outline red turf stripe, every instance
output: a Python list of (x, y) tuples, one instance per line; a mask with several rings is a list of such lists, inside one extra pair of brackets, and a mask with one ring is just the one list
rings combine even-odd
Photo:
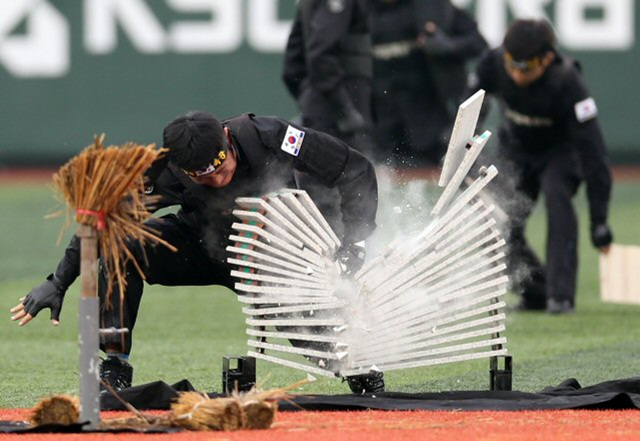
[[(609, 440), (640, 440), (640, 413), (636, 410), (614, 411), (588, 411), (569, 410), (561, 411), (484, 412), (380, 411), (350, 412), (279, 412), (274, 428), (265, 431), (211, 432), (186, 432), (168, 435), (112, 434), (81, 434), (65, 435), (64, 440), (144, 440), (192, 440), (196, 441), (215, 440), (246, 441), (250, 440), (271, 441), (374, 441), (400, 441), (420, 439), (453, 441), (478, 439), (487, 440), (579, 440), (584, 441)], [(28, 415), (28, 409), (0, 409), (0, 420), (25, 419)], [(0, 441), (12, 439), (35, 439), (48, 441), (61, 438), (59, 434), (41, 435), (0, 435)], [(127, 416), (121, 412), (104, 412), (100, 415), (104, 418)]]

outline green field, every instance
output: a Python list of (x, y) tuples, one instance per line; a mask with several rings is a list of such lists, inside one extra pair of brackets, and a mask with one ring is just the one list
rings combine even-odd
[[(27, 326), (22, 328), (9, 320), (9, 310), (53, 269), (63, 250), (68, 234), (59, 247), (55, 242), (65, 218), (45, 220), (44, 216), (61, 208), (47, 185), (0, 184), (0, 308), (5, 312), (0, 327), (0, 407), (30, 407), (42, 396), (54, 393), (78, 393), (77, 302), (80, 284), (74, 285), (67, 294), (59, 328), (50, 325), (48, 310)], [(586, 385), (640, 375), (640, 307), (606, 304), (599, 300), (597, 255), (589, 243), (584, 192), (577, 197), (581, 220), (579, 289), (576, 314), (569, 316), (552, 316), (542, 313), (510, 313), (507, 322), (508, 349), (514, 358), (514, 390), (535, 391), (573, 377)], [(187, 377), (200, 390), (220, 391), (222, 355), (242, 355), (246, 351), (243, 320), (239, 304), (231, 291), (215, 287), (192, 287), (170, 288), (154, 286), (146, 289), (137, 326), (131, 361), (135, 368), (134, 384), (162, 379), (170, 384)], [(488, 389), (488, 360), (387, 373), (387, 389), (407, 392), (482, 389)], [(438, 196), (435, 187), (414, 183), (400, 189), (389, 189), (382, 192), (378, 237), (382, 244), (401, 232), (407, 232), (426, 220), (427, 207)], [(639, 244), (637, 221), (640, 217), (640, 183), (616, 183), (612, 200), (611, 221), (618, 243)], [(303, 373), (265, 363), (258, 363), (258, 376), (265, 387), (282, 386), (305, 377)], [(303, 388), (302, 393), (347, 393), (348, 387), (336, 380), (321, 379)], [(532, 220), (528, 233), (536, 249), (542, 250), (544, 241), (544, 212), (538, 209)]]

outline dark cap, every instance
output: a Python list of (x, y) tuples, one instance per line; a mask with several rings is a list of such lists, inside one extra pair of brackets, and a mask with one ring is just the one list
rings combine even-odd
[(226, 151), (228, 147), (221, 122), (208, 112), (194, 111), (176, 118), (167, 124), (163, 132), (163, 143), (165, 148), (169, 149), (168, 159), (177, 166), (188, 171), (200, 170), (210, 164), (219, 151)]
[(505, 50), (514, 61), (525, 61), (533, 58), (542, 56), (547, 52), (554, 49), (555, 45), (555, 37), (554, 32), (550, 24), (545, 20), (518, 19), (513, 22), (508, 29), (504, 39), (503, 46)]

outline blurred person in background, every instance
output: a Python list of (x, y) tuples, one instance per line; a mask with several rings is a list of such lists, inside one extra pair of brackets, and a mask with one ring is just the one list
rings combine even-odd
[(284, 59), (283, 80), (292, 96), (296, 99), (302, 116), (302, 125), (337, 136), (366, 155), (372, 154), (374, 148), (370, 133), (372, 125), (371, 119), (372, 67), (369, 0), (300, 0), (286, 48)]
[[(373, 69), (372, 65), (369, 0), (300, 0), (284, 54), (283, 80), (291, 95), (296, 99), (302, 118), (302, 125), (333, 135), (370, 158), (374, 156), (375, 148), (372, 136), (371, 102)], [(338, 196), (335, 190), (328, 190), (309, 173), (296, 172), (296, 179), (299, 185), (304, 187), (324, 214), (331, 217), (339, 217), (335, 204), (331, 202)]]
[(473, 18), (464, 11), (452, 5), (449, 0), (372, 0), (372, 33), (374, 64), (373, 101), (376, 140), (379, 146), (380, 159), (411, 165), (439, 165), (446, 149), (445, 143), (458, 107), (465, 92), (467, 83), (467, 63), (482, 53), (487, 46)]
[[(590, 234), (592, 244), (602, 252), (606, 252), (613, 239), (608, 222), (608, 210), (612, 181), (604, 140), (597, 118), (598, 114), (596, 103), (586, 87), (579, 62), (558, 51), (554, 33), (549, 23), (543, 20), (521, 20), (513, 21), (506, 34), (502, 46), (487, 52), (479, 62), (472, 81), (470, 94), (481, 88), (500, 102), (501, 118), (496, 162), (500, 172), (492, 186), (497, 199), (509, 217), (507, 229), (509, 242), (508, 261), (513, 291), (521, 295), (520, 310), (545, 310), (553, 314), (573, 313), (575, 306), (577, 266), (578, 223), (572, 200), (584, 180), (589, 204)], [(525, 238), (525, 226), (541, 192), (544, 196), (547, 220), (546, 265), (542, 265)]]
[[(151, 219), (145, 223), (178, 249), (176, 253), (162, 246), (132, 244), (130, 249), (145, 275), (144, 281), (131, 262), (126, 270), (127, 280), (123, 304), (119, 295), (111, 296), (111, 307), (106, 307), (106, 276), (101, 270), (98, 288), (101, 308), (101, 327), (127, 328), (128, 332), (122, 341), (119, 337), (100, 344), (107, 357), (101, 363), (100, 376), (117, 390), (132, 386), (133, 368), (129, 363), (133, 332), (145, 283), (169, 286), (183, 286), (222, 285), (232, 289), (231, 267), (227, 262), (226, 248), (235, 218), (233, 213), (236, 197), (257, 197), (282, 188), (295, 188), (294, 171), (306, 172), (327, 188), (337, 188), (340, 219), (327, 219), (337, 232), (336, 222), (342, 222), (340, 238), (343, 245), (336, 253), (345, 274), (354, 274), (364, 262), (363, 248), (358, 244), (374, 231), (377, 208), (377, 181), (373, 167), (369, 160), (340, 140), (324, 133), (293, 124), (282, 119), (248, 114), (222, 121), (205, 112), (190, 112), (171, 121), (163, 130), (163, 145), (169, 150), (168, 154), (154, 163), (146, 173), (146, 194), (157, 197), (152, 202), (154, 210), (175, 205), (181, 207), (177, 213)], [(24, 326), (44, 308), (51, 309), (51, 319), (54, 326), (58, 324), (65, 293), (80, 273), (79, 238), (74, 236), (56, 270), (11, 309), (13, 320)], [(380, 392), (385, 388), (382, 372), (347, 377), (347, 382), (354, 392)], [(117, 285), (111, 292), (119, 292)]]

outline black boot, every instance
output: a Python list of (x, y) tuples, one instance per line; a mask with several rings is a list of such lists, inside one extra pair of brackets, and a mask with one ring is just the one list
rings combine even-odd
[(368, 372), (370, 373), (346, 377), (346, 380), (352, 392), (357, 394), (372, 393), (377, 393), (384, 392), (385, 388), (383, 372), (377, 371)]
[[(111, 386), (115, 391), (131, 387), (132, 384), (133, 368), (129, 363), (116, 356), (107, 356), (107, 358), (102, 361), (100, 368), (100, 378)], [(104, 386), (101, 385), (101, 389), (105, 389)]]

